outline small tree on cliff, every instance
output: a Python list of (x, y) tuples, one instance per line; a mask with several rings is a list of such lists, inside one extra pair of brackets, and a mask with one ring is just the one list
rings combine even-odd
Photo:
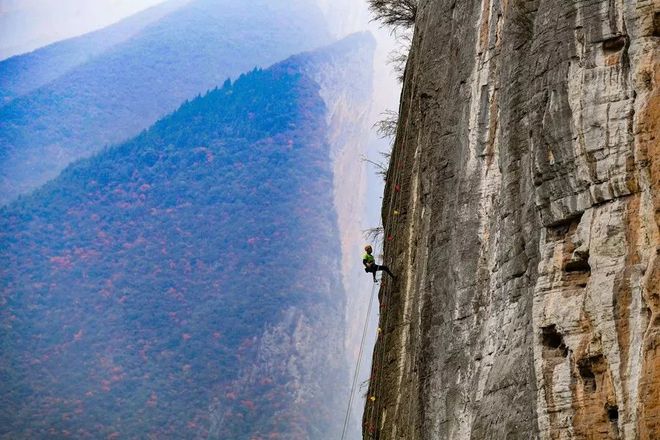
[(402, 81), (405, 73), (405, 68), (412, 43), (412, 34), (417, 14), (419, 0), (368, 0), (369, 8), (373, 16), (373, 20), (378, 21), (391, 28), (392, 33), (396, 39), (397, 46), (391, 53), (388, 61), (392, 64), (397, 75), (400, 81)]
[(417, 12), (418, 0), (369, 0), (369, 8), (374, 15), (374, 19), (394, 28), (409, 28), (413, 26), (415, 22)]

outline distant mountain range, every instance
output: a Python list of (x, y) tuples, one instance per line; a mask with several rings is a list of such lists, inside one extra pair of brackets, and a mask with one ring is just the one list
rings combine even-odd
[(115, 46), (133, 37), (147, 26), (174, 12), (190, 0), (170, 0), (125, 19), (116, 24), (91, 33), (52, 44), (26, 54), (11, 57), (0, 62), (0, 106), (6, 105), (17, 97), (22, 96), (62, 76), (74, 68), (91, 60)]
[(26, 53), (53, 43), (94, 31), (117, 22), (123, 18), (128, 17), (155, 5), (161, 4), (165, 0), (96, 0), (92, 2), (88, 0), (59, 0), (55, 3), (41, 0), (3, 0), (0, 10), (0, 61), (13, 56)]
[[(328, 106), (332, 94), (345, 93), (324, 66), (360, 66), (373, 51), (372, 37), (359, 35), (328, 48), (289, 59), (266, 70), (254, 70), (187, 103), (133, 139), (69, 166), (59, 177), (0, 210), (0, 438), (107, 438), (314, 439), (339, 437), (348, 371), (343, 352), (344, 306), (337, 221), (333, 199), (333, 175), (330, 155)], [(357, 76), (345, 87), (370, 90), (370, 84), (356, 85), (368, 76)], [(132, 45), (119, 52), (146, 53)], [(204, 14), (204, 10), (192, 8), (190, 15)], [(68, 78), (86, 73), (87, 65)], [(322, 65), (325, 87), (319, 84)]]
[(330, 38), (321, 12), (313, 3), (305, 0), (257, 0), (246, 2), (231, 0), (192, 0), (184, 4), (167, 3), (101, 31), (50, 46), (27, 55), (12, 58), (0, 63), (0, 91), (4, 104), (0, 109), (0, 203), (5, 203), (55, 177), (66, 165), (79, 158), (88, 156), (103, 147), (132, 137), (178, 106), (184, 100), (213, 88), (227, 79), (258, 66), (266, 66), (295, 53), (316, 48), (329, 43)]

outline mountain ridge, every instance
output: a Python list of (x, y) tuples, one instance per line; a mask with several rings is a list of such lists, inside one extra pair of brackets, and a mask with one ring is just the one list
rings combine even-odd
[[(0, 385), (7, 404), (1, 416), (2, 436), (74, 435), (78, 438), (119, 435), (164, 438), (248, 438), (277, 434), (284, 438), (312, 438), (320, 432), (337, 433), (348, 373), (343, 352), (344, 293), (341, 283), (337, 221), (333, 199), (333, 174), (328, 141), (327, 108), (319, 94), (320, 86), (299, 67), (286, 62), (265, 70), (257, 69), (188, 102), (136, 138), (68, 166), (56, 180), (0, 209), (1, 224), (0, 345)], [(350, 51), (343, 62), (362, 62)]]
[(320, 10), (302, 0), (290, 2), (258, 0), (247, 5), (237, 4), (232, 0), (194, 0), (170, 14), (142, 29), (137, 36), (114, 46), (100, 56), (78, 66), (52, 82), (0, 108), (0, 203), (4, 203), (55, 176), (68, 162), (93, 153), (101, 146), (117, 143), (134, 135), (177, 107), (180, 102), (217, 86), (227, 78), (261, 65), (269, 65), (296, 53), (321, 46), (330, 42)]
[(148, 25), (173, 12), (190, 0), (170, 0), (163, 3), (149, 8), (101, 29), (75, 37), (52, 43), (23, 54), (16, 55), (0, 61), (0, 106), (6, 105), (15, 98), (28, 93), (48, 83), (81, 64), (105, 52), (113, 46), (133, 37)]

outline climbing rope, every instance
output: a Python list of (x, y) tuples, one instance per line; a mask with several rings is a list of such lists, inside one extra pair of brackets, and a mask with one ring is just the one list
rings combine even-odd
[(344, 440), (346, 435), (350, 419), (350, 415), (353, 399), (358, 380), (361, 362), (368, 329), (368, 326), (372, 308), (376, 285), (375, 282), (372, 286), (368, 308), (365, 320), (364, 328), (357, 361), (352, 385), (349, 398), (341, 439)]
[[(372, 393), (370, 397), (371, 403), (366, 410), (368, 414), (367, 432), (370, 438), (381, 438), (376, 428), (379, 424), (384, 401), (382, 397), (384, 385), (382, 375), (385, 360), (386, 348), (385, 342), (389, 328), (391, 300), (389, 292), (387, 288), (383, 292), (384, 305), (381, 305), (381, 315), (379, 321), (379, 331), (382, 326), (374, 355), (374, 364), (370, 386)], [(382, 221), (381, 225), (383, 229), (383, 244), (393, 240), (394, 236), (392, 230), (402, 211), (402, 200), (400, 196), (402, 184), (399, 170), (399, 158), (400, 152), (393, 151), (390, 167), (395, 170), (391, 184), (393, 189), (390, 193), (390, 198), (386, 215), (387, 229)]]
[[(384, 307), (381, 306), (381, 319), (379, 319), (379, 326), (383, 325), (379, 334), (379, 338), (377, 343), (378, 347), (378, 351), (374, 357), (375, 366), (372, 379), (374, 383), (370, 399), (372, 404), (370, 414), (368, 427), (369, 435), (373, 438), (374, 433), (378, 439), (377, 426), (379, 424), (380, 414), (383, 408), (383, 398), (382, 400), (383, 390), (382, 370), (385, 362), (386, 346), (385, 341), (389, 327), (390, 309), (390, 296), (388, 292), (384, 292)], [(384, 313), (384, 321), (382, 318)]]

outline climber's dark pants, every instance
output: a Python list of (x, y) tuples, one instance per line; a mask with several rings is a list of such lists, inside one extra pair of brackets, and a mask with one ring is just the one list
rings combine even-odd
[(378, 265), (374, 264), (370, 267), (364, 269), (366, 270), (364, 271), (372, 273), (374, 281), (375, 279), (376, 281), (376, 272), (381, 271), (382, 271), (386, 272), (389, 276), (394, 277), (394, 274), (390, 271), (388, 267), (384, 265)]

